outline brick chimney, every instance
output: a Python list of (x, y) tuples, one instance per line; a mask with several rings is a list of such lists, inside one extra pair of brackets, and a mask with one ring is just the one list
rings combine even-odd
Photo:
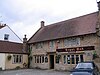
[(24, 35), (23, 42), (23, 51), (27, 52), (28, 51), (27, 48), (27, 40), (26, 35)]
[(98, 17), (97, 28), (96, 26), (97, 30), (100, 26), (100, 1), (97, 2), (98, 10)]
[(98, 10), (100, 11), (100, 1), (97, 2), (98, 6)]
[(100, 36), (100, 1), (97, 2), (98, 10), (98, 20), (96, 26), (96, 31), (98, 36)]
[(43, 21), (41, 21), (41, 28), (45, 26), (45, 22)]

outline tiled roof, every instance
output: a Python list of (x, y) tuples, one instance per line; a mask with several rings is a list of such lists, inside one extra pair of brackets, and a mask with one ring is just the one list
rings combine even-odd
[(22, 50), (23, 48), (23, 44), (22, 43), (18, 43), (14, 42), (4, 41), (0, 40), (0, 53), (13, 53), (22, 54), (26, 54), (27, 52)]
[(60, 22), (45, 26), (41, 28), (29, 39), (28, 43), (31, 43), (43, 41), (57, 39), (62, 38), (75, 36), (88, 34), (95, 33), (96, 33), (96, 28), (97, 18), (98, 12), (94, 12), (96, 13), (93, 13), (82, 16), (67, 20)]

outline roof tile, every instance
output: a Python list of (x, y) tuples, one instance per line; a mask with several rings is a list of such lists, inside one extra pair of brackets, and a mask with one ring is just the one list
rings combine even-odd
[(75, 36), (88, 34), (95, 33), (96, 33), (96, 29), (97, 17), (98, 13), (96, 12), (94, 13), (93, 13), (86, 15), (82, 16), (67, 20), (60, 22), (45, 26), (41, 28), (29, 39), (28, 43), (31, 43), (43, 41), (57, 39), (62, 38)]
[(0, 40), (0, 53), (20, 53), (18, 54), (28, 53), (25, 51), (23, 51), (23, 44), (22, 43), (18, 43), (14, 42), (4, 41)]

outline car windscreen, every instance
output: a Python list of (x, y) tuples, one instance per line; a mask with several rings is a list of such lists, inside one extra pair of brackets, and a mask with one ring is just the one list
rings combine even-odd
[(78, 63), (76, 67), (76, 69), (93, 69), (93, 67), (92, 63)]

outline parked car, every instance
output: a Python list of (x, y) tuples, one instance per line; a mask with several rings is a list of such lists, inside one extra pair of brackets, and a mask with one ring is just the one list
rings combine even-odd
[(72, 70), (70, 75), (99, 75), (99, 70), (95, 63), (92, 61), (88, 61), (86, 62), (82, 62), (78, 63), (74, 69)]

